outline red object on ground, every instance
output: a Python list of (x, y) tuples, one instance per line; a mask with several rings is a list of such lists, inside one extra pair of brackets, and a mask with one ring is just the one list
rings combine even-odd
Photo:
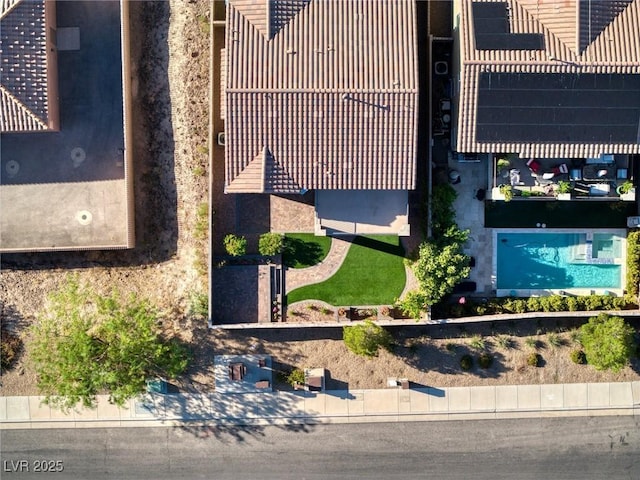
[(538, 174), (540, 170), (541, 165), (538, 161), (532, 158), (527, 161), (527, 166), (533, 173)]

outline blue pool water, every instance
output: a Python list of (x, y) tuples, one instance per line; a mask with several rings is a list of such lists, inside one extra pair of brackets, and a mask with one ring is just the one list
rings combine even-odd
[(554, 289), (577, 288), (621, 288), (621, 266), (621, 262), (623, 237), (610, 234), (560, 233), (498, 233), (497, 238), (497, 289)]

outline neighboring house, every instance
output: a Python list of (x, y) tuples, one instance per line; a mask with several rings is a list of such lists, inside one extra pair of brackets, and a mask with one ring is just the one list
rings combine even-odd
[(0, 132), (20, 132), (59, 131), (57, 52), (55, 47), (56, 17), (55, 2), (9, 0), (2, 2), (0, 14), (2, 25), (0, 32), (2, 54), (0, 84), (2, 116), (0, 118)]
[(128, 23), (128, 0), (111, 2), (34, 0), (3, 0), (0, 4), (0, 89), (1, 95), (0, 252), (127, 248), (134, 247), (134, 238), (130, 113), (130, 91)]
[(225, 121), (226, 169), (225, 193), (302, 194), (313, 189), (316, 203), (316, 233), (384, 233), (409, 234), (407, 193), (416, 187), (416, 156), (418, 81), (416, 50), (416, 14), (414, 1), (400, 0), (330, 1), (322, 0), (230, 0), (227, 5), (226, 49), (223, 55), (222, 115)]
[(640, 0), (530, 0), (480, 1), (462, 0), (456, 2), (454, 24), (457, 56), (453, 82), (454, 116), (457, 121), (452, 136), (453, 150), (464, 153), (516, 154), (521, 158), (554, 159), (604, 158), (603, 155), (640, 154)]

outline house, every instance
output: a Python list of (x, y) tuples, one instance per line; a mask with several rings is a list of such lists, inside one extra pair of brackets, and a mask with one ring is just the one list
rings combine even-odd
[(640, 153), (640, 0), (508, 0), (504, 1), (462, 0), (456, 2), (454, 16), (455, 61), (453, 87), (455, 130), (452, 136), (452, 146), (458, 153), (516, 154), (522, 159), (594, 159), (609, 155), (623, 156)]
[(227, 5), (225, 50), (223, 54), (222, 113), (225, 123), (225, 193), (300, 195), (312, 190), (315, 194), (316, 234), (349, 233), (390, 233), (409, 235), (407, 192), (416, 187), (416, 155), (418, 82), (415, 2), (405, 0), (369, 0), (340, 2), (320, 0), (230, 0)]
[(128, 1), (102, 2), (35, 0), (5, 0), (0, 5), (0, 110), (0, 161), (0, 252), (133, 248), (134, 240), (130, 110), (129, 27)]

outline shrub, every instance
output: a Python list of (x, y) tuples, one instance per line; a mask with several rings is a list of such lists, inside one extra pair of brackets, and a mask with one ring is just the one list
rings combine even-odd
[(504, 200), (505, 202), (509, 202), (513, 199), (514, 195), (514, 193), (513, 189), (511, 185), (501, 185), (499, 188), (500, 194), (501, 192), (504, 196)]
[(277, 233), (263, 233), (259, 238), (259, 244), (258, 248), (261, 255), (268, 256), (273, 256), (278, 254), (282, 252), (284, 247), (284, 235)]
[(629, 295), (636, 297), (638, 294), (638, 285), (640, 281), (640, 232), (636, 231), (629, 233), (627, 237), (627, 266), (626, 289)]
[(565, 303), (568, 311), (578, 311), (579, 309), (578, 301), (577, 301), (576, 297), (568, 297), (565, 299)]
[(460, 366), (463, 370), (467, 371), (471, 369), (473, 366), (473, 359), (470, 355), (466, 354), (460, 358)]
[(541, 358), (539, 354), (535, 352), (532, 352), (528, 355), (527, 360), (527, 365), (536, 367), (539, 365), (540, 361)]
[(431, 201), (431, 222), (432, 234), (434, 238), (438, 239), (443, 236), (449, 227), (455, 224), (455, 211), (453, 208), (453, 204), (457, 196), (457, 192), (455, 191), (454, 187), (449, 184), (441, 184), (433, 187)]
[(569, 332), (570, 339), (574, 344), (581, 345), (581, 338), (580, 329), (576, 328)]
[(541, 310), (540, 299), (540, 297), (531, 297), (527, 299), (527, 310), (531, 312), (536, 312)]
[(580, 349), (575, 349), (570, 352), (570, 357), (573, 363), (578, 364), (585, 364), (587, 360), (586, 355), (584, 351)]
[(499, 335), (496, 339), (497, 344), (502, 348), (507, 349), (509, 349), (513, 347), (513, 341), (509, 336), (505, 335)]
[(390, 348), (392, 339), (390, 333), (385, 329), (369, 320), (366, 320), (363, 324), (343, 327), (343, 339), (347, 348), (355, 354), (368, 357), (377, 356), (379, 348), (384, 348), (388, 350)]
[(209, 225), (209, 204), (205, 202), (198, 205), (196, 211), (196, 221), (194, 229), (194, 238), (201, 240), (207, 237)]
[(238, 236), (233, 234), (229, 234), (224, 237), (224, 246), (227, 253), (232, 256), (241, 256), (246, 254), (247, 240), (242, 236)]
[(478, 358), (478, 364), (481, 368), (485, 369), (489, 368), (492, 364), (493, 360), (493, 356), (490, 354), (485, 352), (481, 354)]
[(5, 371), (11, 368), (14, 364), (18, 357), (18, 356), (22, 349), (22, 342), (21, 338), (7, 330), (3, 324), (0, 328), (0, 354), (1, 370)]
[(525, 345), (531, 348), (536, 349), (540, 346), (539, 342), (537, 339), (530, 337), (529, 337), (525, 339)]
[(587, 297), (585, 297), (585, 304), (586, 310), (590, 311), (593, 310), (599, 310), (602, 308), (603, 304), (602, 299), (600, 296), (595, 295), (591, 295)]
[(523, 313), (527, 311), (527, 304), (526, 300), (521, 299), (517, 298), (508, 298), (503, 302), (503, 307), (507, 312), (516, 313)]
[(471, 338), (470, 342), (470, 346), (475, 349), (478, 350), (484, 350), (486, 345), (485, 344), (485, 340), (479, 335), (475, 335)]
[(446, 350), (449, 352), (455, 352), (456, 346), (455, 344), (451, 342), (447, 342), (445, 346)]
[(193, 316), (199, 318), (207, 318), (209, 313), (208, 310), (208, 304), (209, 300), (207, 294), (202, 292), (193, 292), (190, 296), (188, 309), (188, 313)]
[(287, 384), (288, 382), (291, 386), (295, 386), (297, 384), (304, 384), (305, 382), (305, 374), (303, 370), (298, 368), (296, 368), (291, 371), (286, 378)]
[(552, 332), (547, 335), (547, 339), (549, 343), (552, 347), (559, 347), (563, 345), (564, 341), (562, 337), (556, 333)]
[(413, 290), (406, 293), (405, 299), (397, 300), (395, 305), (403, 314), (415, 319), (420, 319), (422, 312), (427, 309), (427, 298), (425, 294), (418, 290)]
[(588, 322), (581, 327), (581, 340), (588, 363), (592, 365), (598, 370), (611, 370), (616, 372), (622, 369), (629, 361), (635, 350), (634, 329), (626, 323), (622, 318), (608, 315), (604, 312), (595, 317), (591, 317)]

